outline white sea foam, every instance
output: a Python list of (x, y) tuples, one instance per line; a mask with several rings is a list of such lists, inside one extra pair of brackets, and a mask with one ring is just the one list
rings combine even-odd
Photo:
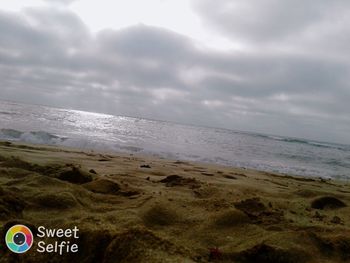
[(36, 144), (48, 144), (52, 145), (61, 144), (67, 139), (56, 135), (46, 132), (42, 131), (38, 131), (24, 132), (13, 129), (0, 129), (0, 139), (2, 140), (19, 141)]
[(69, 146), (75, 148), (134, 153), (139, 152), (170, 158), (214, 163), (226, 165), (252, 168), (269, 171), (310, 176), (316, 176), (340, 178), (350, 178), (350, 146), (294, 138), (288, 138), (280, 136), (238, 132), (224, 129), (197, 127), (137, 118), (114, 116), (102, 114), (51, 108), (42, 106), (25, 105), (0, 101), (0, 140), (20, 141), (30, 143)]

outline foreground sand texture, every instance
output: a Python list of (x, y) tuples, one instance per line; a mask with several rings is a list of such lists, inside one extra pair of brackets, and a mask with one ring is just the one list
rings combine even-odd
[[(123, 154), (114, 155), (45, 146), (37, 146), (0, 142), (0, 262), (166, 262), (272, 262), (276, 263), (331, 262), (350, 262), (350, 188), (348, 182), (287, 176), (249, 170)], [(17, 223), (27, 224), (33, 231), (40, 225), (55, 228), (69, 228), (77, 225), (80, 230), (79, 252), (75, 254), (66, 254), (61, 257), (54, 254), (39, 254), (34, 247), (24, 255), (11, 254), (4, 246), (4, 236), (7, 228)]]

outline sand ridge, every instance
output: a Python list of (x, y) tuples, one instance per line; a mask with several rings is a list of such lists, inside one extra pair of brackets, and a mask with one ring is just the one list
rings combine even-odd
[[(275, 262), (279, 263), (310, 262), (350, 262), (350, 188), (348, 182), (292, 176), (198, 163), (163, 159), (140, 155), (101, 153), (74, 149), (0, 142), (0, 219), (1, 223), (0, 262), (112, 262)], [(33, 249), (21, 256), (12, 254), (5, 249), (3, 242), (6, 229), (16, 223), (22, 223), (34, 230), (39, 226), (67, 228), (77, 225), (81, 231), (79, 242), (80, 253), (68, 254), (60, 258), (46, 254), (39, 254)]]

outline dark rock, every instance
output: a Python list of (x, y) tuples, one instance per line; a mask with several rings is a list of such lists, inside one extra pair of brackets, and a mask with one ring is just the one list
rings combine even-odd
[(66, 181), (75, 184), (82, 184), (90, 182), (93, 180), (92, 176), (88, 173), (81, 170), (81, 169), (74, 166), (72, 167), (66, 167), (68, 168), (57, 175), (57, 178), (63, 181)]
[(121, 190), (120, 195), (127, 197), (134, 197), (141, 194), (141, 192), (136, 190), (125, 190), (127, 191), (122, 191)]
[(236, 180), (237, 178), (231, 175), (225, 175), (224, 177), (228, 179)]
[(203, 172), (200, 174), (207, 176), (214, 176), (214, 174), (205, 172)]
[(347, 206), (344, 202), (334, 197), (331, 197), (327, 196), (325, 197), (321, 197), (316, 199), (312, 201), (311, 206), (312, 208), (317, 209), (322, 209), (320, 210), (327, 209), (337, 209), (342, 208)]
[(169, 183), (181, 181), (184, 178), (178, 175), (171, 175), (169, 176), (168, 176), (164, 179), (160, 180), (161, 183)]

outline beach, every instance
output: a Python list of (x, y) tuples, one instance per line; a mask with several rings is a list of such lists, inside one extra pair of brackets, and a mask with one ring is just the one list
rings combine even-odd
[[(348, 182), (322, 178), (296, 176), (194, 162), (182, 161), (128, 153), (109, 153), (63, 147), (27, 144), (2, 141), (0, 145), (0, 221), (1, 227), (0, 262), (216, 262), (275, 262), (279, 263), (328, 262), (350, 262), (350, 188)], [(36, 249), (36, 230), (40, 225), (49, 228), (79, 228), (78, 252), (59, 255), (52, 253), (39, 253)], [(27, 253), (20, 255), (9, 252), (4, 243), (4, 237), (8, 228), (16, 223), (28, 226), (34, 234), (34, 245)]]

